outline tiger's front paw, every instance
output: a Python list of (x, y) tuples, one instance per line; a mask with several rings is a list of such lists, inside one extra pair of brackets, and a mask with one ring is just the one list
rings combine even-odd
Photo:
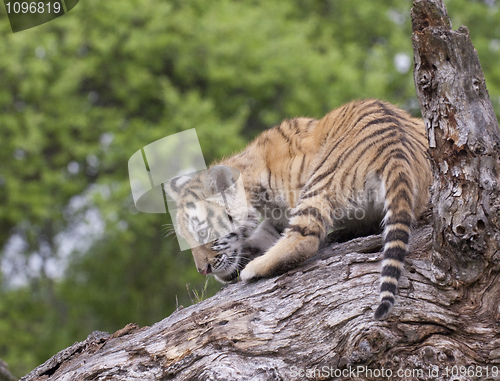
[(235, 249), (238, 250), (240, 245), (238, 245), (238, 235), (234, 232), (227, 235), (216, 240), (211, 247), (211, 251), (212, 250), (218, 253), (229, 253), (235, 250)]
[(265, 260), (262, 259), (265, 257), (258, 257), (250, 262), (240, 273), (240, 278), (244, 281), (249, 281), (258, 279), (268, 277), (267, 270), (267, 264)]

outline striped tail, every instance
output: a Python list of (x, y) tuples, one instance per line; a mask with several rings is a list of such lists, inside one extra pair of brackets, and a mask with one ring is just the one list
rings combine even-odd
[(412, 208), (407, 209), (402, 206), (412, 197), (403, 197), (404, 201), (401, 203), (401, 194), (407, 193), (409, 190), (400, 190), (399, 196), (400, 202), (392, 202), (397, 207), (393, 208), (389, 207), (386, 215), (385, 222), (384, 236), (385, 240), (384, 252), (384, 256), (380, 281), (380, 304), (375, 313), (374, 318), (377, 320), (382, 320), (386, 318), (394, 305), (397, 288), (408, 246), (410, 229), (413, 218), (411, 213), (407, 212)]

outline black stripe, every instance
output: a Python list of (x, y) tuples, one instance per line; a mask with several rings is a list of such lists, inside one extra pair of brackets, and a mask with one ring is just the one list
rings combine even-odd
[[(332, 148), (329, 152), (325, 157), (323, 161), (319, 164), (313, 172), (314, 175), (323, 165), (332, 153), (337, 147), (337, 146), (344, 141), (340, 140), (332, 147)], [(311, 186), (320, 181), (321, 181), (322, 178), (320, 178), (313, 184), (312, 184), (306, 189), (304, 190), (308, 190)]]
[[(411, 145), (416, 149), (420, 149), (422, 153), (423, 152), (427, 152), (428, 148), (423, 142), (419, 140), (417, 136), (415, 136), (411, 134), (417, 131), (413, 130), (410, 130), (406, 131), (405, 129), (405, 135), (407, 138), (406, 142)], [(418, 135), (422, 136), (419, 132)], [(425, 134), (423, 137), (426, 139)]]
[[(288, 162), (288, 186), (291, 190), (292, 186), (291, 185), (292, 183), (292, 168), (294, 160), (293, 156), (292, 155), (290, 151), (290, 154), (291, 158)], [(290, 148), (291, 150), (291, 147)], [(286, 196), (285, 197), (286, 199)]]
[(399, 279), (400, 275), (401, 275), (401, 271), (399, 268), (392, 266), (384, 266), (381, 273), (381, 276), (385, 276), (397, 279)]
[[(379, 153), (372, 158), (369, 164), (364, 166), (368, 172), (376, 161), (380, 160), (380, 156), (385, 149), (397, 143), (393, 141), (385, 144), (379, 148)], [(354, 189), (354, 184), (356, 180), (357, 171), (360, 166), (356, 166), (353, 178), (351, 182), (351, 185), (349, 189)], [(400, 148), (396, 148), (387, 153), (387, 156), (391, 156), (395, 152), (400, 152), (404, 154), (403, 150)], [(384, 164), (380, 166), (379, 170), (376, 171), (377, 175), (381, 174), (383, 168), (387, 167), (387, 159)], [(344, 184), (346, 179), (349, 172), (347, 170), (342, 177), (341, 184)], [(360, 154), (358, 162), (362, 161), (361, 160), (362, 156), (364, 156), (367, 151), (365, 150)], [(402, 159), (406, 161), (411, 165), (407, 158)], [(415, 161), (418, 159), (411, 153)], [(344, 190), (347, 188), (345, 187), (342, 189)], [(386, 192), (389, 193), (389, 191)]]
[(414, 146), (410, 141), (408, 138), (408, 136), (412, 137), (406, 133), (408, 132), (405, 131), (405, 136), (404, 134), (401, 138), (401, 142), (404, 147), (409, 154), (410, 154), (414, 162), (418, 161), (415, 151), (419, 150), (419, 148)]
[(403, 263), (405, 258), (406, 252), (407, 251), (403, 249), (398, 247), (392, 247), (385, 250), (384, 251), (384, 259), (394, 259), (402, 263)]
[(301, 227), (297, 225), (292, 225), (289, 227), (290, 231), (299, 233), (300, 234), (305, 237), (306, 236), (315, 236), (319, 238), (320, 237), (320, 233), (318, 232), (312, 231), (307, 227)]
[[(390, 156), (388, 160), (385, 161), (383, 165), (380, 166), (380, 169), (387, 167), (387, 162), (393, 158), (398, 158), (403, 160), (410, 165), (412, 165), (404, 153), (400, 148), (396, 148), (387, 154), (387, 156)], [(379, 148), (377, 153), (370, 162), (365, 168), (369, 169), (375, 162), (379, 160), (384, 150), (394, 145), (396, 145), (399, 143), (396, 141), (390, 141)], [(341, 179), (340, 183), (345, 185), (345, 182), (349, 173), (352, 173), (352, 171), (346, 170), (343, 175)], [(368, 152), (364, 149), (358, 157), (358, 162), (362, 162), (362, 157)], [(355, 180), (356, 180), (356, 176), (354, 176), (351, 185), (349, 189), (353, 189)], [(346, 188), (345, 186), (341, 189), (345, 190)], [(356, 167), (356, 173), (358, 168)]]
[(411, 209), (413, 205), (411, 198), (411, 197), (408, 191), (408, 189), (400, 189), (396, 195), (392, 198), (391, 204), (388, 209), (396, 209), (393, 205), (397, 204), (399, 207), (401, 200), (404, 200)]
[[(425, 130), (423, 134), (419, 132), (421, 131), (412, 130), (412, 133), (415, 133), (417, 136), (410, 135), (412, 136), (413, 143), (417, 144), (421, 149), (422, 152), (428, 152), (429, 148), (428, 144), (428, 140), (425, 132)], [(424, 139), (419, 139), (419, 137)]]
[[(371, 142), (369, 145), (375, 145), (379, 142), (390, 138), (399, 134), (394, 130), (394, 126), (391, 126), (375, 131), (371, 134), (358, 141), (355, 146), (348, 148), (342, 152), (337, 155), (337, 162), (333, 165), (331, 170), (334, 171), (338, 167), (355, 151), (364, 143), (377, 137), (381, 137), (381, 138)], [(368, 123), (373, 124), (385, 123), (384, 119), (379, 119)], [(390, 132), (385, 136), (381, 136), (388, 132)]]
[(393, 155), (391, 153), (390, 159), (395, 158), (399, 159), (403, 161), (404, 161), (410, 165), (411, 165), (411, 163), (406, 154), (401, 150), (400, 150)]
[(382, 167), (381, 166), (380, 171), (377, 172), (378, 176), (382, 174), (383, 170), (389, 168), (388, 171), (387, 175), (385, 176), (386, 180), (386, 182), (391, 182), (390, 179), (392, 176), (393, 172), (399, 170), (399, 173), (408, 173), (408, 167), (403, 165), (400, 161), (395, 163), (391, 163), (386, 166), (386, 168)]
[(427, 140), (426, 135), (426, 129), (425, 124), (421, 120), (420, 118), (421, 123), (418, 123), (414, 121), (416, 120), (412, 118), (405, 120), (409, 123), (407, 125), (409, 128), (405, 130), (409, 136), (410, 136), (421, 145), (423, 146), (425, 151), (429, 147), (427, 147), (420, 141), (419, 137), (425, 139), (423, 140)]
[[(406, 173), (400, 172), (395, 180), (392, 181), (390, 186), (387, 188), (386, 193), (388, 195), (390, 194), (403, 184), (405, 185), (408, 190), (412, 188), (411, 184), (410, 183), (408, 175)], [(390, 178), (389, 174), (391, 173), (392, 169), (391, 170), (386, 178)]]
[[(290, 125), (290, 130), (294, 130), (294, 134), (296, 135), (300, 133), (302, 129), (297, 127), (299, 126), (297, 125), (294, 126)], [(309, 121), (307, 125), (307, 127), (308, 127), (311, 121)]]
[[(336, 169), (341, 163), (347, 159), (347, 157), (361, 145), (367, 141), (373, 139), (374, 136), (379, 136), (384, 134), (387, 132), (391, 132), (386, 136), (369, 143), (372, 144), (377, 144), (379, 141), (384, 140), (397, 135), (397, 131), (394, 131), (394, 125), (386, 128), (376, 131), (360, 140), (354, 147), (350, 148), (349, 152), (345, 153), (345, 151), (336, 155), (337, 157), (335, 164), (319, 175), (306, 184), (306, 191), (332, 173), (334, 173)], [(316, 173), (326, 161), (330, 155), (340, 142), (339, 141), (324, 159), (323, 161), (316, 169), (313, 173)]]
[(211, 219), (211, 217), (212, 219), (214, 215), (214, 211), (212, 209), (208, 209), (207, 216), (207, 221)]
[(227, 225), (222, 217), (223, 216), (219, 216), (216, 220), (218, 224), (218, 227), (222, 228), (220, 230), (226, 231), (230, 231), (230, 229), (228, 225)]
[(393, 117), (400, 119), (406, 119), (404, 116), (397, 112), (393, 109), (388, 107), (389, 105), (385, 103), (378, 100), (375, 103), (382, 109), (384, 113)]
[(317, 188), (315, 189), (306, 194), (303, 194), (300, 198), (301, 200), (316, 196), (321, 194), (321, 191), (327, 187), (329, 185), (327, 184), (326, 184), (319, 188)]
[(414, 138), (415, 142), (419, 145), (421, 146), (423, 152), (428, 152), (429, 147), (419, 140), (420, 139)]
[[(297, 182), (299, 185), (300, 187), (301, 183), (301, 180), (305, 164), (305, 161), (306, 157), (304, 153), (303, 155), (301, 164), (300, 169), (297, 175)], [(301, 186), (300, 188), (302, 188)]]
[[(346, 181), (347, 177), (351, 172), (352, 174), (352, 168), (347, 168), (344, 172), (340, 181), (340, 183), (342, 187), (342, 190), (343, 194), (346, 188)], [(354, 184), (356, 177), (357, 167), (356, 170), (353, 176), (353, 178), (352, 183)], [(354, 186), (349, 187), (351, 188), (347, 188), (347, 189), (352, 190), (354, 189)], [(361, 155), (360, 157), (363, 156), (364, 151)], [(358, 159), (358, 162), (362, 161)]]
[[(384, 133), (393, 129), (394, 128), (390, 127), (385, 129), (377, 131), (373, 134), (365, 138), (360, 141), (347, 153), (343, 152), (339, 153), (337, 161), (333, 167), (334, 168), (329, 168), (329, 174), (335, 173), (337, 169), (347, 158), (352, 153), (363, 143), (367, 140), (372, 138), (374, 134), (375, 135), (380, 135)], [(395, 130), (384, 136), (383, 136), (378, 139), (374, 141), (369, 143), (369, 145), (375, 145), (382, 141), (394, 136), (398, 134)], [(333, 179), (333, 175), (332, 177), (324, 187), (330, 187)], [(361, 158), (366, 151), (366, 147), (362, 152)], [(359, 162), (359, 157), (358, 160)]]
[(359, 117), (358, 118), (352, 125), (351, 129), (355, 129), (358, 124), (364, 119), (367, 117), (372, 116), (377, 113), (375, 112), (377, 111), (370, 110), (369, 111), (363, 114)]
[(405, 231), (401, 229), (393, 229), (395, 230), (390, 230), (387, 234), (386, 238), (386, 242), (397, 241), (401, 241), (406, 244), (408, 244), (409, 240), (409, 232)]
[[(354, 124), (351, 124), (349, 128), (352, 130), (365, 118), (372, 115), (380, 114), (381, 109), (368, 109), (372, 106), (376, 106), (376, 102), (369, 104), (362, 102), (353, 102), (344, 106), (341, 116), (337, 118), (338, 124), (342, 126), (346, 124), (350, 123), (350, 121), (345, 122), (346, 114), (347, 113), (351, 114), (354, 111), (359, 108), (367, 109), (370, 110), (363, 114), (358, 118)], [(331, 129), (327, 135), (326, 140), (330, 139), (331, 133), (336, 131), (339, 129)], [(362, 131), (364, 127), (360, 130)]]
[(276, 129), (287, 142), (289, 144), (291, 144), (290, 138), (286, 135), (285, 134), (282, 130), (281, 127), (281, 125), (278, 125), (276, 128)]
[[(374, 109), (376, 110), (370, 110), (367, 112), (361, 115), (352, 126), (353, 129), (364, 119), (369, 116), (371, 116), (375, 114), (380, 113), (380, 110)], [(373, 104), (372, 105), (373, 107)]]
[[(336, 118), (337, 125), (341, 126), (345, 124), (344, 121), (346, 114), (346, 113), (351, 112), (350, 108), (347, 105), (342, 108), (338, 109), (339, 117)], [(334, 134), (340, 130), (337, 128), (331, 128), (336, 126), (334, 124), (329, 130), (325, 138), (325, 141), (329, 141)]]
[[(377, 173), (382, 173), (383, 169), (387, 166), (390, 160), (394, 157), (399, 157), (410, 165), (411, 164), (407, 157), (400, 156), (396, 156), (399, 152), (404, 156), (404, 151), (399, 147), (394, 148), (389, 152), (385, 153), (383, 163), (384, 164), (379, 166)], [(376, 155), (372, 158), (370, 162), (367, 166), (369, 169), (375, 162), (379, 161), (386, 150), (391, 148), (400, 144), (400, 140), (396, 140), (387, 142), (379, 147)]]
[[(407, 153), (402, 150), (402, 149), (398, 147), (390, 151), (385, 154), (385, 157), (387, 157), (387, 163), (390, 159), (394, 158), (397, 158), (409, 164), (411, 164), (410, 160), (408, 158)], [(378, 151), (378, 155), (381, 156), (384, 152), (384, 151), (390, 147), (390, 144), (387, 144), (380, 147), (379, 147)]]
[[(339, 140), (330, 151), (326, 156), (322, 163), (315, 169), (313, 173), (317, 172), (331, 154), (342, 141), (343, 140)], [(373, 111), (369, 111), (361, 116), (352, 126), (350, 129), (353, 130), (360, 121), (366, 117), (370, 115), (373, 115), (374, 113)], [(343, 113), (341, 117), (338, 119), (340, 119), (344, 118), (347, 111), (351, 111), (348, 107), (344, 107)], [(358, 132), (360, 133), (368, 126), (366, 125)], [(328, 140), (329, 136), (327, 136)], [(373, 122), (372, 120), (370, 123)]]
[(397, 289), (397, 285), (393, 283), (385, 282), (383, 282), (380, 287), (380, 292), (388, 291), (392, 293), (393, 294), (395, 294)]
[(304, 153), (302, 160), (300, 169), (300, 173), (302, 173), (304, 168), (305, 162), (306, 157)]
[(270, 140), (268, 134), (266, 134), (266, 136), (265, 134), (260, 142), (259, 140), (259, 145), (262, 146), (263, 146), (270, 142)]
[[(355, 189), (355, 182), (357, 177), (357, 173), (359, 168), (359, 165), (357, 165), (354, 171), (353, 177), (351, 183), (350, 188), (347, 188), (351, 190)], [(342, 189), (343, 193), (344, 192), (346, 188), (344, 186)], [(344, 175), (343, 178), (347, 176), (345, 175)], [(369, 167), (365, 167), (368, 169), (369, 169)], [(347, 174), (347, 171), (346, 172)], [(342, 183), (343, 185), (343, 182)]]

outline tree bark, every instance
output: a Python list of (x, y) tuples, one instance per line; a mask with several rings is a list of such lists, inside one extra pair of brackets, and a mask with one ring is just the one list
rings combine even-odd
[(15, 381), (17, 380), (9, 371), (7, 363), (5, 363), (1, 358), (0, 360), (0, 381)]
[(499, 177), (500, 171), (499, 150), (500, 146), (499, 127), (489, 98), (479, 60), (472, 44), (467, 28), (462, 26), (456, 31), (451, 31), (451, 26), (442, 1), (415, 1), (412, 11), (413, 43), (415, 64), (414, 77), (417, 93), (428, 134), (434, 177), (432, 189), (434, 210), (432, 222), (434, 227), (434, 263), (445, 272), (446, 283), (457, 281), (472, 285), (493, 270), (498, 272), (500, 232), (500, 219)]
[(211, 298), (177, 312), (151, 327), (128, 326), (112, 335), (95, 331), (86, 340), (60, 352), (21, 380), (268, 380), (339, 379), (362, 380), (491, 380), (500, 378), (499, 273), (500, 214), (498, 149), (500, 140), (498, 125), (489, 100), (479, 62), (465, 27), (453, 32), (443, 2), (436, 0), (417, 0), (412, 9), (416, 88), (428, 134), (434, 174), (431, 208), (413, 231), (408, 258), (401, 278), (397, 304), (388, 320), (380, 322), (372, 319), (377, 303), (382, 241), (380, 236), (358, 238), (345, 243), (335, 243), (323, 249), (300, 267), (281, 276), (248, 284), (239, 283), (230, 285)]

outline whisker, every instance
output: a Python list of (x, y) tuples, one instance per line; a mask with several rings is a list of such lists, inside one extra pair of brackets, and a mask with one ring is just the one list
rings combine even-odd
[(171, 224), (164, 224), (162, 230), (164, 239), (165, 238), (176, 233), (174, 226)]

